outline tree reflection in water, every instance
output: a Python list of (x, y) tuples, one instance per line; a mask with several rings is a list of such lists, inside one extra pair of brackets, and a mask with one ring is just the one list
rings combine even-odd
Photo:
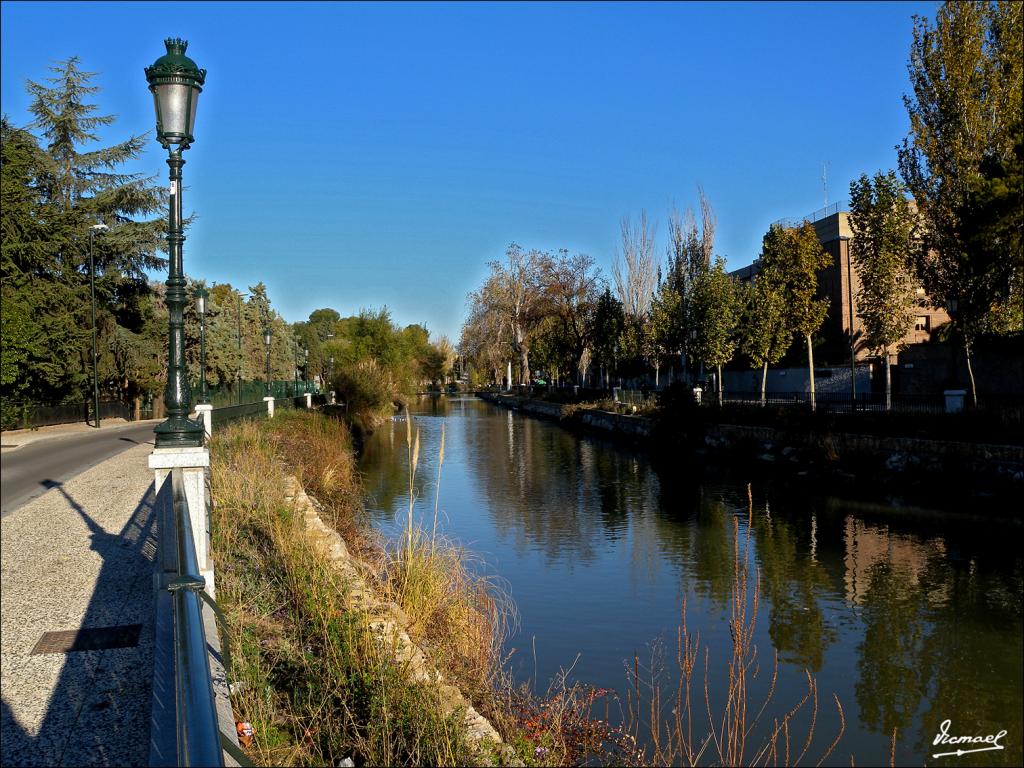
[[(623, 662), (660, 636), (667, 647), (674, 647), (681, 598), (688, 597), (688, 623), (712, 650), (710, 676), (720, 678), (727, 660), (725, 622), (733, 579), (732, 529), (738, 514), (746, 536), (746, 467), (720, 471), (685, 456), (652, 457), (465, 397), (437, 397), (413, 404), (423, 443), (417, 492), (419, 517), (431, 516), (441, 418), (448, 419), (441, 509), (448, 514), (445, 530), (490, 560), (511, 586), (524, 626), (509, 644), (529, 649), (534, 639), (541, 650), (536, 660), (520, 658), (522, 677), (546, 680), (580, 654), (575, 673), (579, 679), (612, 688), (624, 686)], [(930, 761), (931, 742), (943, 720), (952, 718), (954, 733), (984, 735), (1006, 729), (1005, 752), (977, 754), (972, 762), (997, 765), (1021, 763), (1022, 645), (1022, 564), (1016, 527), (956, 520), (831, 497), (807, 497), (786, 488), (757, 484), (750, 532), (761, 577), (762, 610), (755, 638), (764, 665), (777, 650), (781, 664), (775, 702), (783, 708), (805, 690), (804, 668), (816, 675), (822, 697), (837, 693), (847, 714), (847, 732), (832, 761), (888, 764), (891, 729), (899, 731), (897, 762)], [(368, 440), (362, 459), (371, 512), (385, 529), (406, 503), (404, 437), (385, 428)], [(837, 731), (823, 708), (818, 725), (824, 735)]]

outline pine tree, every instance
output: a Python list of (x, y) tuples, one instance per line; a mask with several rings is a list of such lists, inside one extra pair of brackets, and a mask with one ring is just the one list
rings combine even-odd
[[(98, 366), (104, 389), (118, 392), (125, 400), (138, 395), (145, 389), (135, 375), (143, 360), (160, 356), (144, 331), (151, 302), (145, 270), (164, 266), (158, 252), (164, 247), (165, 221), (146, 218), (162, 209), (166, 199), (164, 190), (140, 174), (121, 173), (118, 169), (141, 154), (144, 138), (136, 135), (110, 147), (90, 148), (100, 141), (98, 130), (114, 123), (115, 117), (94, 114), (98, 108), (87, 100), (100, 89), (91, 83), (94, 73), (81, 71), (75, 56), (50, 68), (55, 74), (44, 83), (27, 82), (33, 121), (23, 132), (4, 125), (4, 145), (32, 154), (33, 169), (15, 185), (13, 176), (25, 166), (16, 162), (10, 174), (5, 163), (4, 204), (27, 197), (33, 203), (16, 228), (4, 225), (4, 302), (17, 302), (31, 322), (32, 348), (12, 385), (38, 401), (71, 401), (82, 395), (91, 377), (91, 321), (89, 311), (89, 230), (98, 221), (108, 225), (110, 231), (95, 238), (97, 322), (100, 337)], [(24, 137), (37, 130), (45, 147), (28, 148)]]

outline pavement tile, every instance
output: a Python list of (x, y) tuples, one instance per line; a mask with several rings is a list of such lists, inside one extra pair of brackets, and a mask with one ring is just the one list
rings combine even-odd
[[(0, 522), (0, 610), (0, 691), (3, 707), (0, 761), (3, 765), (141, 765), (147, 761), (153, 646), (153, 571), (155, 530), (152, 518), (152, 474), (145, 462), (152, 446), (140, 445), (123, 452), (35, 499)], [(143, 623), (138, 647), (57, 654), (28, 655), (44, 632), (128, 624)]]
[(99, 692), (89, 699), (82, 708), (76, 724), (63, 750), (60, 766), (143, 766), (148, 764), (149, 752), (149, 721), (151, 705), (150, 693), (121, 694), (105, 692)]

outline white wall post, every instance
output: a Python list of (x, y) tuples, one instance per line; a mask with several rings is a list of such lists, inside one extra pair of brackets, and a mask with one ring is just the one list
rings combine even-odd
[(268, 418), (273, 418), (274, 414), (274, 400), (275, 400), (273, 396), (268, 396), (262, 399), (267, 403)]
[(209, 554), (210, 526), (206, 495), (206, 475), (209, 465), (209, 451), (204, 447), (169, 447), (154, 449), (149, 458), (149, 467), (154, 470), (154, 487), (158, 493), (174, 468), (182, 469), (184, 491), (188, 505), (193, 537), (200, 571), (206, 582), (205, 590), (211, 597), (215, 597), (214, 569)]
[(198, 404), (195, 409), (204, 424), (204, 428), (207, 441), (212, 435), (212, 412), (213, 408), (212, 404), (206, 403), (202, 404)]
[(307, 410), (312, 408), (312, 394), (308, 392), (304, 394), (306, 406)]

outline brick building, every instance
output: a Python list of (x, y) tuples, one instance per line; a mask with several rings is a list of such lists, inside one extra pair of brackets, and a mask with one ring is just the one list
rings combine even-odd
[[(829, 308), (820, 332), (825, 341), (823, 353), (833, 359), (849, 358), (851, 326), (855, 343), (856, 359), (862, 361), (876, 356), (872, 351), (863, 347), (863, 323), (857, 314), (856, 299), (860, 284), (855, 261), (851, 264), (850, 247), (852, 235), (848, 220), (848, 212), (840, 210), (840, 204), (836, 203), (799, 219), (784, 219), (774, 223), (787, 228), (799, 227), (804, 220), (812, 223), (819, 240), (831, 259), (831, 264), (818, 272), (819, 297), (829, 297)], [(935, 330), (951, 320), (946, 311), (931, 305), (923, 288), (919, 287), (914, 326), (908, 331), (903, 340), (906, 345), (918, 344), (930, 341)], [(755, 260), (751, 265), (731, 272), (733, 276), (745, 281), (753, 279), (757, 274), (759, 262)]]

